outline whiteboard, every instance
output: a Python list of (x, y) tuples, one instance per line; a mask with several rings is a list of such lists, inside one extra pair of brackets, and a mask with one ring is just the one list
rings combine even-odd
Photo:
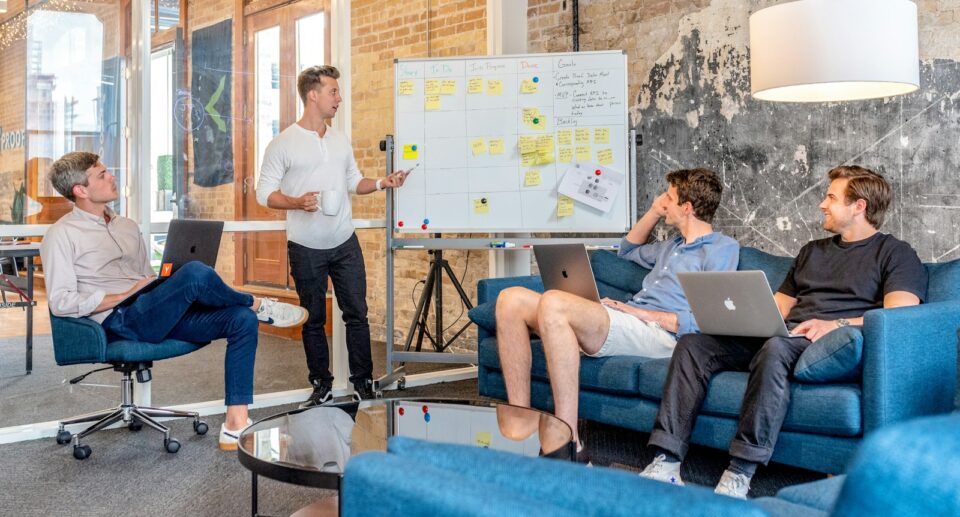
[[(395, 168), (405, 170), (420, 164), (408, 177), (403, 187), (393, 191), (395, 212), (391, 222), (395, 231), (407, 233), (576, 232), (623, 232), (630, 227), (632, 192), (628, 135), (626, 55), (623, 51), (611, 51), (395, 61)], [(613, 206), (607, 213), (557, 193), (565, 172), (576, 166), (621, 173), (626, 182), (612, 191)]]

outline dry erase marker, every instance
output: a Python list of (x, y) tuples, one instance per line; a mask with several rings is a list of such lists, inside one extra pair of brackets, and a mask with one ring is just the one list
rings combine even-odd
[(412, 172), (418, 167), (420, 166), (420, 163), (416, 163), (416, 164), (405, 172), (405, 176), (410, 174)]

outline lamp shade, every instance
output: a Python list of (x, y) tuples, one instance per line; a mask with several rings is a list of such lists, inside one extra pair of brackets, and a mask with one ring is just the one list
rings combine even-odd
[(750, 16), (751, 88), (753, 97), (760, 100), (794, 102), (823, 102), (878, 98), (906, 94), (919, 89), (919, 64), (917, 6), (910, 0), (799, 0), (762, 9)]

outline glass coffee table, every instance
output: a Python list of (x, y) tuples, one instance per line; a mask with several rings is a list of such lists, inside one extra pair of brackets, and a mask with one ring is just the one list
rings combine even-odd
[(240, 463), (252, 472), (251, 505), (252, 515), (258, 515), (258, 476), (298, 485), (339, 490), (345, 465), (352, 456), (369, 451), (385, 451), (389, 436), (402, 436), (437, 442), (491, 448), (533, 457), (540, 456), (576, 461), (570, 426), (548, 413), (497, 402), (434, 398), (398, 398), (348, 402), (296, 410), (267, 417), (246, 428), (240, 435), (238, 451)]

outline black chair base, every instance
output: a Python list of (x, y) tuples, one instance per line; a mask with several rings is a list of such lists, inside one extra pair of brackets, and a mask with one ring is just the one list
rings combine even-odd
[[(121, 388), (122, 400), (119, 406), (62, 420), (59, 424), (59, 429), (56, 439), (58, 444), (65, 445), (72, 442), (76, 459), (82, 460), (88, 458), (92, 451), (90, 447), (81, 443), (84, 438), (118, 422), (124, 422), (131, 431), (140, 431), (144, 425), (164, 434), (164, 449), (170, 453), (176, 453), (180, 448), (180, 442), (170, 436), (169, 428), (157, 421), (154, 417), (193, 418), (194, 431), (201, 436), (209, 430), (208, 425), (199, 419), (199, 413), (140, 406), (133, 403), (133, 382), (132, 374), (136, 372), (138, 381), (143, 382), (150, 380), (150, 371), (151, 363), (114, 364), (114, 370), (122, 372)], [(87, 422), (95, 423), (77, 434), (72, 434), (64, 428), (69, 425)]]

